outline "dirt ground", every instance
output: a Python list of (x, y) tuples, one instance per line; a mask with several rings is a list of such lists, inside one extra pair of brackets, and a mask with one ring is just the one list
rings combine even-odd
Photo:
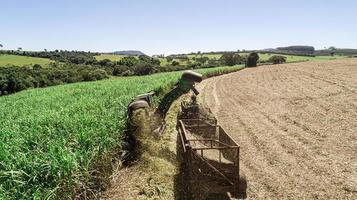
[(198, 85), (200, 92), (199, 99), (210, 107), (216, 116), (219, 123), (236, 141), (241, 147), (241, 169), (246, 175), (248, 182), (248, 199), (357, 199), (357, 59), (344, 59), (342, 60), (309, 62), (290, 64), (261, 66), (256, 68), (249, 68), (230, 74), (208, 79)]

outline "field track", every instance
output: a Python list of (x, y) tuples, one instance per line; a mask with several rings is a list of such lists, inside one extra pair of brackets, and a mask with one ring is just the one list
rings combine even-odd
[(357, 199), (357, 59), (341, 59), (343, 60), (309, 62), (290, 64), (261, 66), (256, 68), (249, 68), (230, 74), (208, 79), (203, 82), (198, 86), (201, 93), (199, 99), (209, 106), (217, 117), (219, 122), (241, 146), (241, 170), (246, 174), (248, 181), (248, 199)]

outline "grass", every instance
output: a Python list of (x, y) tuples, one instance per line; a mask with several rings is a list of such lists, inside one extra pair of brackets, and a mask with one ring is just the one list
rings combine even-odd
[(108, 59), (112, 61), (118, 61), (122, 59), (122, 58), (126, 56), (120, 55), (104, 54), (100, 54), (102, 55), (96, 56), (94, 57), (98, 60), (101, 60)]
[[(345, 58), (345, 56), (332, 56), (334, 57), (328, 56), (317, 56), (313, 57), (305, 56), (285, 55), (281, 55), (286, 57), (288, 63), (293, 62), (305, 61), (322, 60), (329, 60), (341, 58)], [(269, 58), (270, 57), (274, 55), (280, 55), (278, 54), (261, 54), (260, 52), (259, 57), (260, 55), (260, 60), (268, 60)]]
[[(293, 62), (305, 61), (320, 60), (330, 60), (334, 59), (345, 58), (345, 56), (339, 56), (337, 55), (332, 57), (330, 56), (316, 56), (314, 57), (304, 56), (286, 55), (281, 55), (287, 57), (286, 58), (288, 63)], [(218, 59), (223, 55), (221, 54), (201, 54), (200, 56), (194, 55), (189, 55), (187, 56), (191, 59), (194, 57), (206, 56), (210, 58), (211, 59), (213, 58)], [(273, 54), (263, 53), (259, 53), (259, 59), (260, 61), (264, 61), (268, 60), (271, 56), (276, 55), (280, 55), (282, 54)], [(238, 53), (243, 56), (248, 55), (248, 53)]]
[[(120, 143), (120, 138), (126, 125), (126, 106), (133, 96), (174, 84), (182, 72), (170, 72), (138, 77), (123, 77), (94, 82), (88, 82), (64, 85), (39, 89), (31, 89), (0, 98), (0, 134), (0, 199), (68, 198), (86, 188), (96, 187), (97, 181), (93, 181), (101, 169), (111, 165), (111, 156)], [(242, 67), (225, 67), (196, 70), (208, 76), (238, 70)]]
[(186, 55), (190, 58), (188, 59), (192, 59), (194, 57), (201, 57), (201, 56), (203, 57), (207, 57), (211, 59), (218, 59), (224, 54), (220, 54), (216, 53), (217, 54), (200, 54), (200, 56), (197, 55), (192, 54)]
[(54, 61), (49, 60), (51, 59), (42, 58), (30, 57), (26, 56), (10, 55), (4, 54), (0, 54), (0, 67), (8, 65), (13, 65), (20, 66), (29, 65), (40, 64), (41, 66), (45, 66)]

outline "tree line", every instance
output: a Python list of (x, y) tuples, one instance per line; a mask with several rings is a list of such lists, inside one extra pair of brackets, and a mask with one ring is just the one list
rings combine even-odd
[(43, 68), (39, 65), (35, 65), (31, 68), (27, 67), (12, 66), (0, 67), (0, 95), (5, 95), (13, 93), (29, 88), (35, 88), (51, 86), (68, 83), (72, 83), (84, 81), (90, 81), (99, 80), (109, 77), (106, 71), (102, 69), (97, 68), (84, 65), (75, 67), (69, 66), (54, 67), (48, 68)]
[[(0, 67), (0, 95), (10, 94), (16, 92), (29, 88), (34, 88), (51, 86), (61, 84), (85, 81), (92, 81), (104, 79), (113, 76), (120, 76), (147, 75), (160, 72), (166, 72), (191, 69), (204, 68), (222, 66), (232, 66), (242, 64), (246, 64), (247, 68), (256, 66), (259, 59), (258, 54), (253, 52), (248, 56), (243, 56), (236, 53), (224, 53), (219, 59), (209, 58), (205, 56), (197, 57), (190, 59), (184, 55), (180, 55), (180, 57), (166, 57), (168, 64), (162, 67), (159, 59), (144, 55), (136, 57), (131, 56), (125, 57), (118, 61), (112, 61), (108, 59), (100, 60), (95, 60), (96, 53), (73, 51), (32, 52), (8, 51), (0, 51), (2, 54), (9, 54), (47, 58), (58, 61), (49, 65), (51, 66), (46, 67), (36, 64), (32, 66), (20, 67), (22, 66), (12, 66)], [(184, 60), (186, 64), (182, 64), (174, 59)], [(274, 63), (281, 63), (286, 61), (271, 61)]]
[(48, 50), (42, 51), (25, 51), (17, 50), (19, 51), (9, 50), (2, 50), (1, 49), (0, 54), (6, 54), (24, 56), (46, 58), (56, 61), (65, 63), (82, 64), (91, 64), (96, 61), (95, 57), (93, 56), (99, 55), (99, 53), (95, 53), (82, 51), (67, 51), (63, 50), (47, 51)]
[[(51, 66), (44, 67), (38, 64), (31, 66), (0, 66), (0, 95), (5, 95), (17, 92), (29, 88), (35, 88), (51, 86), (68, 83), (72, 83), (84, 81), (92, 81), (104, 79), (113, 76), (121, 76), (144, 75), (160, 72), (160, 60), (152, 58), (148, 56), (139, 56), (139, 58), (131, 57), (125, 57), (119, 61), (101, 60), (100, 61), (94, 60), (90, 65), (87, 63), (83, 64), (71, 63), (67, 60), (66, 64), (58, 62), (49, 64)], [(176, 70), (175, 68), (171, 70)]]

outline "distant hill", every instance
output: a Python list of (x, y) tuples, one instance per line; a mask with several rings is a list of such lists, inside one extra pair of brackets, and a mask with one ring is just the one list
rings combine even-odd
[(336, 49), (332, 49), (316, 50), (315, 53), (316, 55), (327, 56), (325, 55), (330, 55), (332, 53), (340, 55), (350, 56), (353, 55), (357, 55), (357, 49), (338, 48), (334, 48)]
[(265, 48), (267, 49), (262, 49), (258, 51), (266, 52), (269, 52), (278, 51), (274, 48)]
[(143, 53), (143, 52), (135, 50), (128, 50), (124, 51), (117, 51), (113, 52), (113, 54), (118, 55), (134, 56), (146, 55)]
[(273, 48), (269, 48), (260, 50), (260, 52), (264, 52), (282, 54), (300, 55), (309, 56), (328, 56), (332, 54), (347, 56), (357, 55), (357, 49), (337, 48), (322, 49), (316, 50), (311, 46), (290, 46), (286, 47), (279, 47), (275, 49)]
[(309, 46), (297, 45), (295, 46), (280, 47), (273, 49), (275, 48), (269, 48), (260, 50), (260, 52), (270, 53), (281, 54), (292, 55), (309, 56), (314, 56), (315, 50), (313, 46)]
[(290, 53), (300, 55), (313, 55), (315, 50), (313, 46), (306, 46), (298, 45), (296, 46), (280, 47), (277, 48), (277, 50), (283, 53)]

